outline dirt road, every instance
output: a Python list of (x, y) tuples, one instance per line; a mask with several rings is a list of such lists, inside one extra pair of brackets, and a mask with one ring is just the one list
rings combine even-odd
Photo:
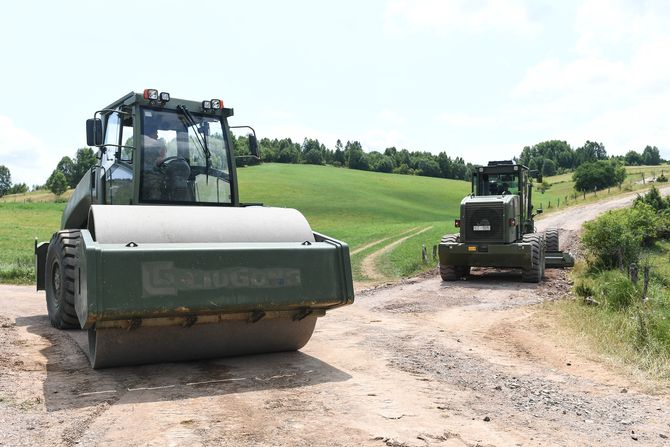
[[(177, 364), (93, 370), (71, 336), (50, 327), (45, 313), (44, 296), (28, 287), (0, 285), (0, 445), (17, 446), (52, 445), (110, 446), (127, 445), (162, 446), (276, 445), (281, 446), (343, 445), (402, 446), (670, 445), (670, 398), (666, 389), (653, 388), (623, 372), (610, 368), (583, 347), (556, 335), (554, 323), (540, 303), (563, 297), (570, 287), (562, 271), (550, 270), (544, 285), (521, 284), (517, 273), (478, 270), (468, 282), (443, 283), (435, 276), (414, 279), (392, 286), (358, 292), (355, 305), (333, 311), (320, 320), (311, 342), (300, 352), (286, 353)], [(581, 222), (622, 203), (619, 199), (611, 203), (590, 205), (546, 217), (539, 226), (560, 226), (568, 245), (573, 245)]]

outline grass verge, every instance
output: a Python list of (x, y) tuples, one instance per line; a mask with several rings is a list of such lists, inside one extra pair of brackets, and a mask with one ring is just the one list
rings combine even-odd
[(35, 237), (40, 241), (48, 241), (53, 233), (58, 230), (64, 203), (36, 203), (32, 202), (22, 203), (6, 202), (0, 204), (0, 282), (15, 284), (29, 284), (34, 282), (34, 267), (33, 258)]
[(621, 364), (642, 372), (654, 379), (670, 384), (670, 241), (658, 241), (653, 247), (645, 251), (640, 265), (649, 267), (649, 282), (646, 301), (642, 301), (644, 280), (642, 273), (635, 284), (626, 273), (616, 270), (589, 272), (585, 264), (580, 263), (573, 273), (575, 280), (575, 292), (580, 299), (559, 303), (563, 323), (576, 335), (588, 341), (591, 346), (616, 364)]

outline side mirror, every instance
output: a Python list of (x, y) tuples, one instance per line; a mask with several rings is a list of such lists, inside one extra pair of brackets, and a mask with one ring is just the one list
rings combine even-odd
[(260, 158), (258, 149), (258, 145), (256, 136), (252, 134), (248, 134), (248, 142), (250, 153), (257, 158)]
[(103, 141), (102, 123), (101, 119), (96, 118), (92, 119), (88, 119), (86, 122), (87, 144), (89, 146), (98, 146), (102, 145)]

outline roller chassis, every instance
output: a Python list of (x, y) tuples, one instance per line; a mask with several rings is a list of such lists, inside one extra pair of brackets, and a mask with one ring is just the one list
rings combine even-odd
[(86, 329), (89, 334), (87, 355), (94, 369), (147, 363), (183, 361), (247, 354), (301, 349), (311, 337), (318, 317), (324, 316), (327, 310), (353, 303), (354, 293), (347, 245), (325, 235), (313, 233), (314, 242), (230, 243), (197, 242), (173, 244), (138, 243), (99, 243), (88, 229), (62, 230), (54, 234), (50, 242), (36, 246), (37, 262), (43, 277), (50, 323), (58, 329)]
[[(146, 92), (127, 94), (87, 120), (87, 145), (99, 147), (98, 162), (80, 181), (65, 208), (60, 229), (49, 242), (35, 243), (36, 277), (37, 290), (45, 290), (50, 323), (58, 329), (83, 329), (88, 331), (88, 348), (85, 352), (94, 368), (202, 359), (301, 349), (311, 337), (317, 320), (329, 310), (353, 303), (354, 293), (348, 245), (312, 230), (303, 215), (296, 210), (240, 203), (232, 141), (227, 118), (233, 115), (233, 109), (210, 107), (214, 101), (188, 101)], [(183, 167), (165, 178), (168, 193), (157, 198), (149, 175), (167, 160), (180, 160)], [(159, 165), (150, 156), (160, 146), (173, 152)], [(258, 157), (255, 133), (248, 138), (251, 155)]]

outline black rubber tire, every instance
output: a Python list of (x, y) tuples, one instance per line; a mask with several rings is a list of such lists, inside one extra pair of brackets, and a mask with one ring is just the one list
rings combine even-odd
[(559, 233), (557, 228), (550, 228), (545, 231), (546, 251), (549, 252), (559, 252)]
[[(470, 270), (470, 266), (459, 266), (445, 265), (440, 263), (439, 267), (440, 275), (443, 281), (455, 281), (465, 276), (469, 275)], [(459, 242), (460, 237), (457, 233), (443, 236), (440, 243), (443, 244), (455, 244)]]
[(80, 238), (80, 230), (63, 230), (53, 235), (48, 248), (46, 260), (45, 281), (46, 300), (49, 319), (53, 326), (60, 329), (69, 329), (80, 328), (74, 305), (75, 275), (77, 258), (76, 253)]
[(531, 243), (531, 249), (532, 267), (522, 269), (522, 279), (524, 282), (539, 283), (542, 279), (544, 275), (545, 265), (545, 245), (542, 236), (536, 233), (523, 235), (523, 243)]

